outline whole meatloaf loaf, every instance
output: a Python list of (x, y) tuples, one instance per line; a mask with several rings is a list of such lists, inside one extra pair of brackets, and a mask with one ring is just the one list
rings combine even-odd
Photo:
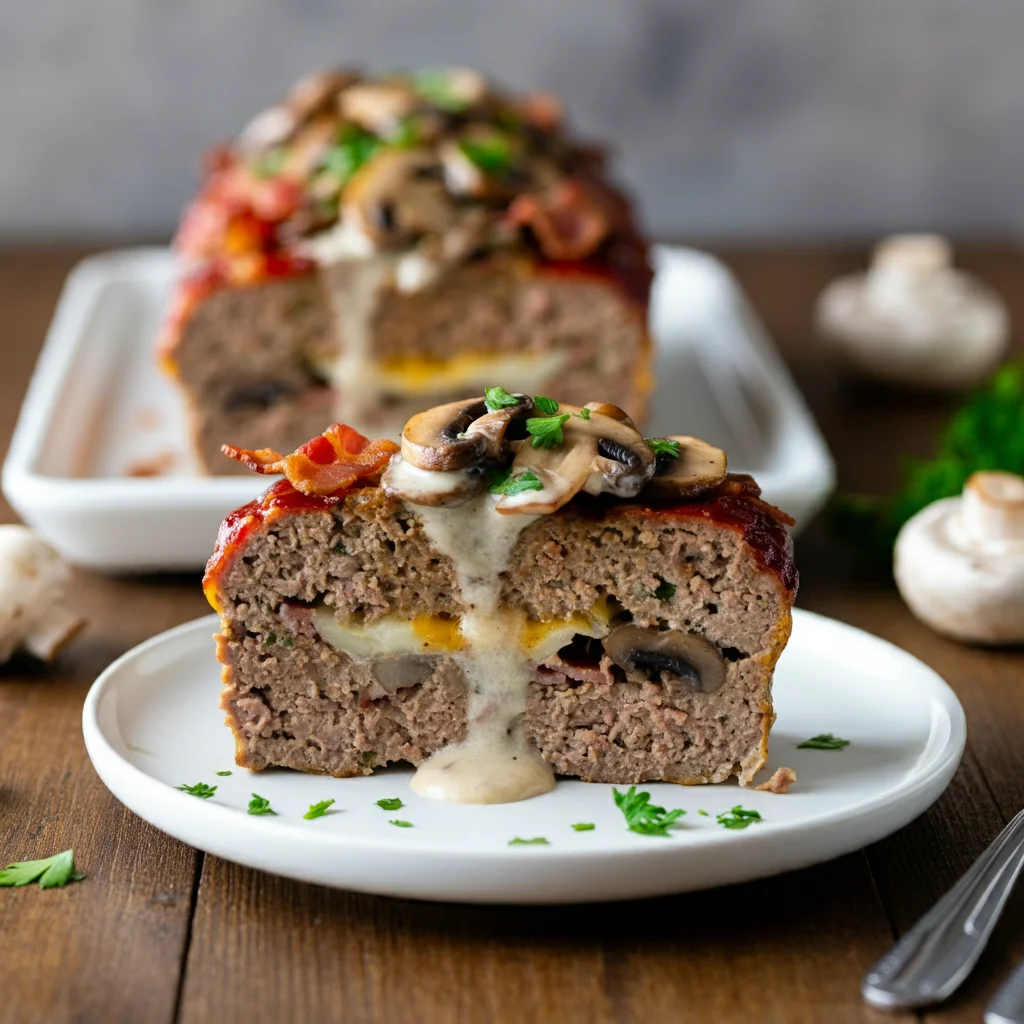
[(644, 438), (621, 408), (605, 403), (576, 406), (490, 388), (484, 398), (454, 402), (412, 417), (396, 446), (337, 424), (287, 457), (272, 451), (225, 451), (258, 472), (285, 474), (263, 496), (226, 518), (205, 577), (206, 594), (223, 620), (217, 643), (224, 684), (222, 704), (236, 741), (237, 764), (254, 769), (281, 766), (337, 776), (365, 775), (394, 761), (418, 766), (412, 788), (438, 798), (470, 803), (506, 802), (549, 791), (555, 774), (622, 784), (661, 780), (690, 784), (752, 779), (767, 757), (773, 668), (788, 639), (797, 580), (785, 515), (764, 501), (751, 478), (727, 474), (725, 453), (692, 437)]
[(196, 448), (206, 470), (218, 473), (240, 468), (219, 456), (221, 444), (291, 450), (338, 418), (374, 436), (397, 437), (407, 417), (427, 406), (479, 390), (494, 378), (531, 393), (556, 388), (572, 402), (603, 393), (641, 422), (651, 382), (646, 316), (651, 277), (645, 243), (637, 232), (628, 202), (606, 177), (601, 151), (566, 134), (557, 102), (550, 95), (503, 95), (472, 70), (438, 70), (372, 79), (341, 71), (314, 74), (300, 81), (281, 102), (258, 115), (232, 144), (212, 154), (202, 187), (184, 217), (175, 242), (184, 270), (160, 346), (163, 364), (187, 397)]

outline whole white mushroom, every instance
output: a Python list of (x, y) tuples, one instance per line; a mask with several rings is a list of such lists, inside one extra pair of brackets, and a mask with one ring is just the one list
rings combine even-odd
[(869, 376), (895, 383), (919, 387), (960, 389), (980, 381), (996, 366), (1008, 345), (1009, 329), (1007, 307), (997, 294), (974, 277), (952, 266), (952, 251), (947, 239), (927, 233), (886, 237), (876, 248), (868, 271), (842, 277), (828, 284), (817, 301), (816, 320), (819, 332), (849, 364)]
[(63, 644), (83, 627), (86, 620), (65, 606), (64, 602), (70, 583), (70, 573), (66, 565), (52, 548), (27, 528), (20, 525), (0, 525), (0, 663), (6, 662), (17, 649), (21, 648), (38, 658), (48, 661), (52, 659)]
[(937, 631), (962, 641), (995, 644), (1024, 642), (1024, 476), (998, 471), (975, 472), (968, 480), (961, 496), (936, 501), (911, 518), (898, 534), (894, 555), (894, 575), (901, 594), (916, 617)]

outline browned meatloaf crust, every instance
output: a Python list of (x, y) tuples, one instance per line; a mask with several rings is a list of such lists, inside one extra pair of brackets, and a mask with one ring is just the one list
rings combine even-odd
[[(453, 270), (436, 288), (407, 295), (390, 289), (383, 296), (372, 327), (376, 359), (387, 360), (417, 355), (439, 361), (470, 352), (537, 354), (564, 351), (564, 369), (535, 388), (542, 393), (555, 392), (579, 405), (598, 392), (643, 421), (648, 394), (644, 311), (608, 279), (595, 275), (543, 272), (524, 261), (495, 258)], [(292, 451), (337, 416), (336, 394), (316, 372), (317, 361), (345, 344), (334, 336), (325, 289), (346, 287), (337, 268), (322, 277), (311, 273), (251, 287), (217, 289), (198, 304), (183, 327), (177, 350), (178, 375), (186, 392), (196, 447), (206, 470), (217, 473), (245, 472), (244, 467), (221, 457), (221, 444)], [(387, 415), (401, 422), (422, 408), (422, 397), (388, 396)], [(438, 401), (462, 396), (458, 393), (440, 395)]]
[[(562, 618), (591, 609), (598, 597), (613, 597), (635, 624), (701, 635), (715, 645), (726, 665), (725, 683), (716, 693), (704, 693), (685, 683), (626, 682), (620, 670), (597, 652), (581, 663), (568, 648), (547, 662), (531, 684), (526, 723), (528, 735), (558, 774), (621, 783), (662, 780), (692, 783), (721, 781), (735, 774), (747, 781), (764, 762), (772, 719), (771, 680), (774, 665), (789, 636), (795, 584), (788, 535), (759, 500), (722, 492), (702, 496), (690, 505), (657, 509), (593, 501), (575, 502), (528, 525), (519, 538), (502, 583), (502, 603), (538, 619)], [(218, 645), (225, 683), (222, 703), (235, 734), (238, 764), (255, 769), (278, 765), (338, 776), (368, 774), (376, 766), (400, 760), (415, 764), (466, 733), (467, 692), (462, 671), (450, 656), (418, 657), (401, 666), (388, 657), (361, 663), (327, 645), (313, 628), (309, 608), (324, 598), (340, 619), (459, 615), (458, 584), (451, 564), (431, 547), (415, 512), (374, 488), (360, 488), (330, 507), (285, 509), (241, 535), (233, 526), (208, 572), (208, 591), (224, 617)]]

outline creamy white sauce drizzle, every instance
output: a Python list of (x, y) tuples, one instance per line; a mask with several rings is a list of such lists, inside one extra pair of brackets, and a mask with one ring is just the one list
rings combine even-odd
[(523, 717), (535, 663), (523, 652), (507, 616), (499, 612), (501, 578), (521, 531), (537, 517), (530, 515), (502, 515), (495, 510), (496, 497), (487, 492), (456, 508), (436, 508), (412, 505), (434, 547), (452, 560), (459, 582), (463, 606), (462, 627), (465, 649), (453, 656), (465, 672), (470, 692), (466, 740), (437, 751), (420, 766), (410, 784), (414, 791), (430, 797), (457, 803), (500, 803), (526, 799), (554, 788), (554, 772), (529, 743), (524, 733)]

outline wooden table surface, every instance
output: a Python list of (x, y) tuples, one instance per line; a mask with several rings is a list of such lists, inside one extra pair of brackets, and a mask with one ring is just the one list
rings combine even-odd
[[(113, 578), (78, 572), (74, 601), (90, 615), (89, 628), (47, 668), (20, 660), (0, 670), (0, 862), (43, 857), (72, 846), (87, 881), (56, 890), (0, 889), (0, 1021), (225, 1022), (235, 1021), (454, 1022), (799, 1021), (877, 1021), (894, 1019), (864, 1007), (857, 993), (862, 972), (951, 885), (1024, 801), (1024, 652), (968, 649), (935, 636), (911, 617), (890, 584), (870, 580), (814, 526), (796, 545), (803, 580), (798, 605), (845, 620), (903, 646), (939, 671), (958, 693), (968, 716), (968, 752), (949, 790), (930, 811), (891, 838), (836, 861), (768, 880), (692, 895), (605, 906), (525, 909), (423, 904), (320, 889), (233, 865), (164, 836), (121, 806), (99, 782), (86, 756), (78, 722), (88, 685), (115, 657), (149, 636), (208, 611), (196, 576)], [(725, 252), (803, 388), (837, 459), (842, 487), (879, 491), (894, 484), (903, 452), (925, 453), (950, 403), (867, 391), (850, 385), (821, 357), (810, 336), (810, 303), (828, 278), (861, 264), (863, 251), (833, 249)], [(81, 252), (0, 252), (0, 452), (6, 448), (25, 386), (64, 277)], [(927, 1020), (980, 1022), (983, 1003), (1024, 951), (1024, 901), (1014, 898), (977, 971), (953, 1000)], [(989, 247), (966, 250), (962, 260), (1010, 300), (1015, 324), (1024, 334), (1024, 259), (1012, 249)], [(14, 518), (0, 502), (0, 520)]]

